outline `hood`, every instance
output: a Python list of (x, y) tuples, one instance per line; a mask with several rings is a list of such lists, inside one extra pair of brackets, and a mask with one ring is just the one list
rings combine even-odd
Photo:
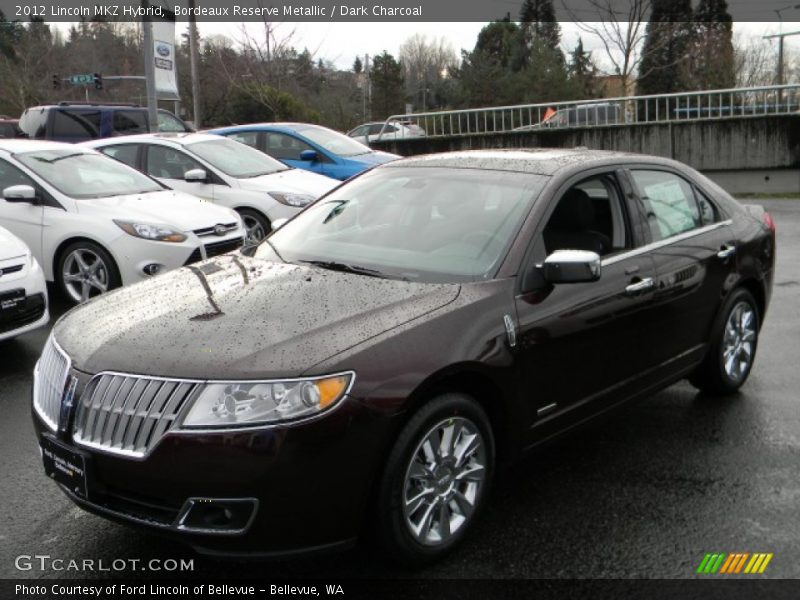
[(89, 212), (106, 214), (111, 218), (123, 220), (138, 220), (142, 222), (164, 224), (176, 227), (181, 231), (186, 232), (208, 227), (221, 223), (238, 222), (239, 218), (232, 210), (185, 193), (171, 190), (125, 195), (103, 198), (79, 200), (76, 204), (79, 212)]
[(291, 168), (277, 173), (239, 180), (241, 188), (256, 191), (268, 191), (291, 192), (311, 195), (316, 199), (323, 195), (341, 183), (340, 181), (330, 178), (302, 169)]
[(347, 158), (354, 161), (369, 165), (378, 165), (400, 159), (402, 157), (398, 155), (381, 151), (373, 151), (366, 153), (348, 157)]
[(397, 281), (249, 258), (237, 254), (222, 256), (188, 268), (182, 268), (104, 295), (69, 312), (54, 328), (54, 336), (78, 369), (92, 374), (106, 370), (161, 376), (209, 379), (251, 379), (300, 376), (318, 363), (368, 339), (450, 303), (458, 296), (460, 286), (453, 284), (426, 284)]
[(27, 256), (29, 254), (29, 250), (25, 243), (5, 228), (0, 227), (0, 261)]

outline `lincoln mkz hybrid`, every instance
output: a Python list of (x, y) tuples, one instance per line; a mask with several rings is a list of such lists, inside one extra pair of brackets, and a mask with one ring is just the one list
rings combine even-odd
[(463, 540), (485, 504), (495, 470), (536, 445), (620, 403), (647, 395), (685, 378), (706, 394), (730, 394), (744, 384), (753, 367), (759, 333), (771, 295), (775, 256), (775, 223), (761, 207), (740, 205), (712, 181), (680, 163), (648, 156), (584, 150), (454, 152), (385, 163), (342, 185), (290, 220), (254, 249), (222, 255), (101, 296), (67, 314), (55, 326), (35, 370), (33, 413), (46, 471), (76, 504), (101, 516), (180, 538), (200, 551), (267, 556), (336, 548), (372, 536), (394, 559), (419, 564), (439, 558)]

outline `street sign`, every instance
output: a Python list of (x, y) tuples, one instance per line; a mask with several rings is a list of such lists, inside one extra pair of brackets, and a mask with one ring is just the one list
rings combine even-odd
[(95, 82), (95, 78), (94, 74), (78, 74), (76, 75), (71, 75), (69, 78), (69, 83), (73, 85), (93, 85)]

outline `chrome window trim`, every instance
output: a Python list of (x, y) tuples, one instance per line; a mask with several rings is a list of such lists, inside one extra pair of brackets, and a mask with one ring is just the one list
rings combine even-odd
[(609, 266), (626, 259), (630, 258), (682, 241), (731, 225), (733, 221), (730, 219), (690, 230), (665, 239), (650, 243), (610, 257), (605, 259), (601, 260), (601, 267)]

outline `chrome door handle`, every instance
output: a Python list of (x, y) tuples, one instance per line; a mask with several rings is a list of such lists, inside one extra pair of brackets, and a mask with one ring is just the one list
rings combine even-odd
[(729, 258), (734, 255), (736, 251), (736, 247), (731, 244), (725, 244), (720, 251), (717, 252), (717, 257), (722, 260)]
[(653, 278), (648, 277), (634, 283), (629, 284), (625, 289), (625, 292), (630, 295), (634, 295), (642, 293), (650, 290), (655, 287), (655, 282)]

